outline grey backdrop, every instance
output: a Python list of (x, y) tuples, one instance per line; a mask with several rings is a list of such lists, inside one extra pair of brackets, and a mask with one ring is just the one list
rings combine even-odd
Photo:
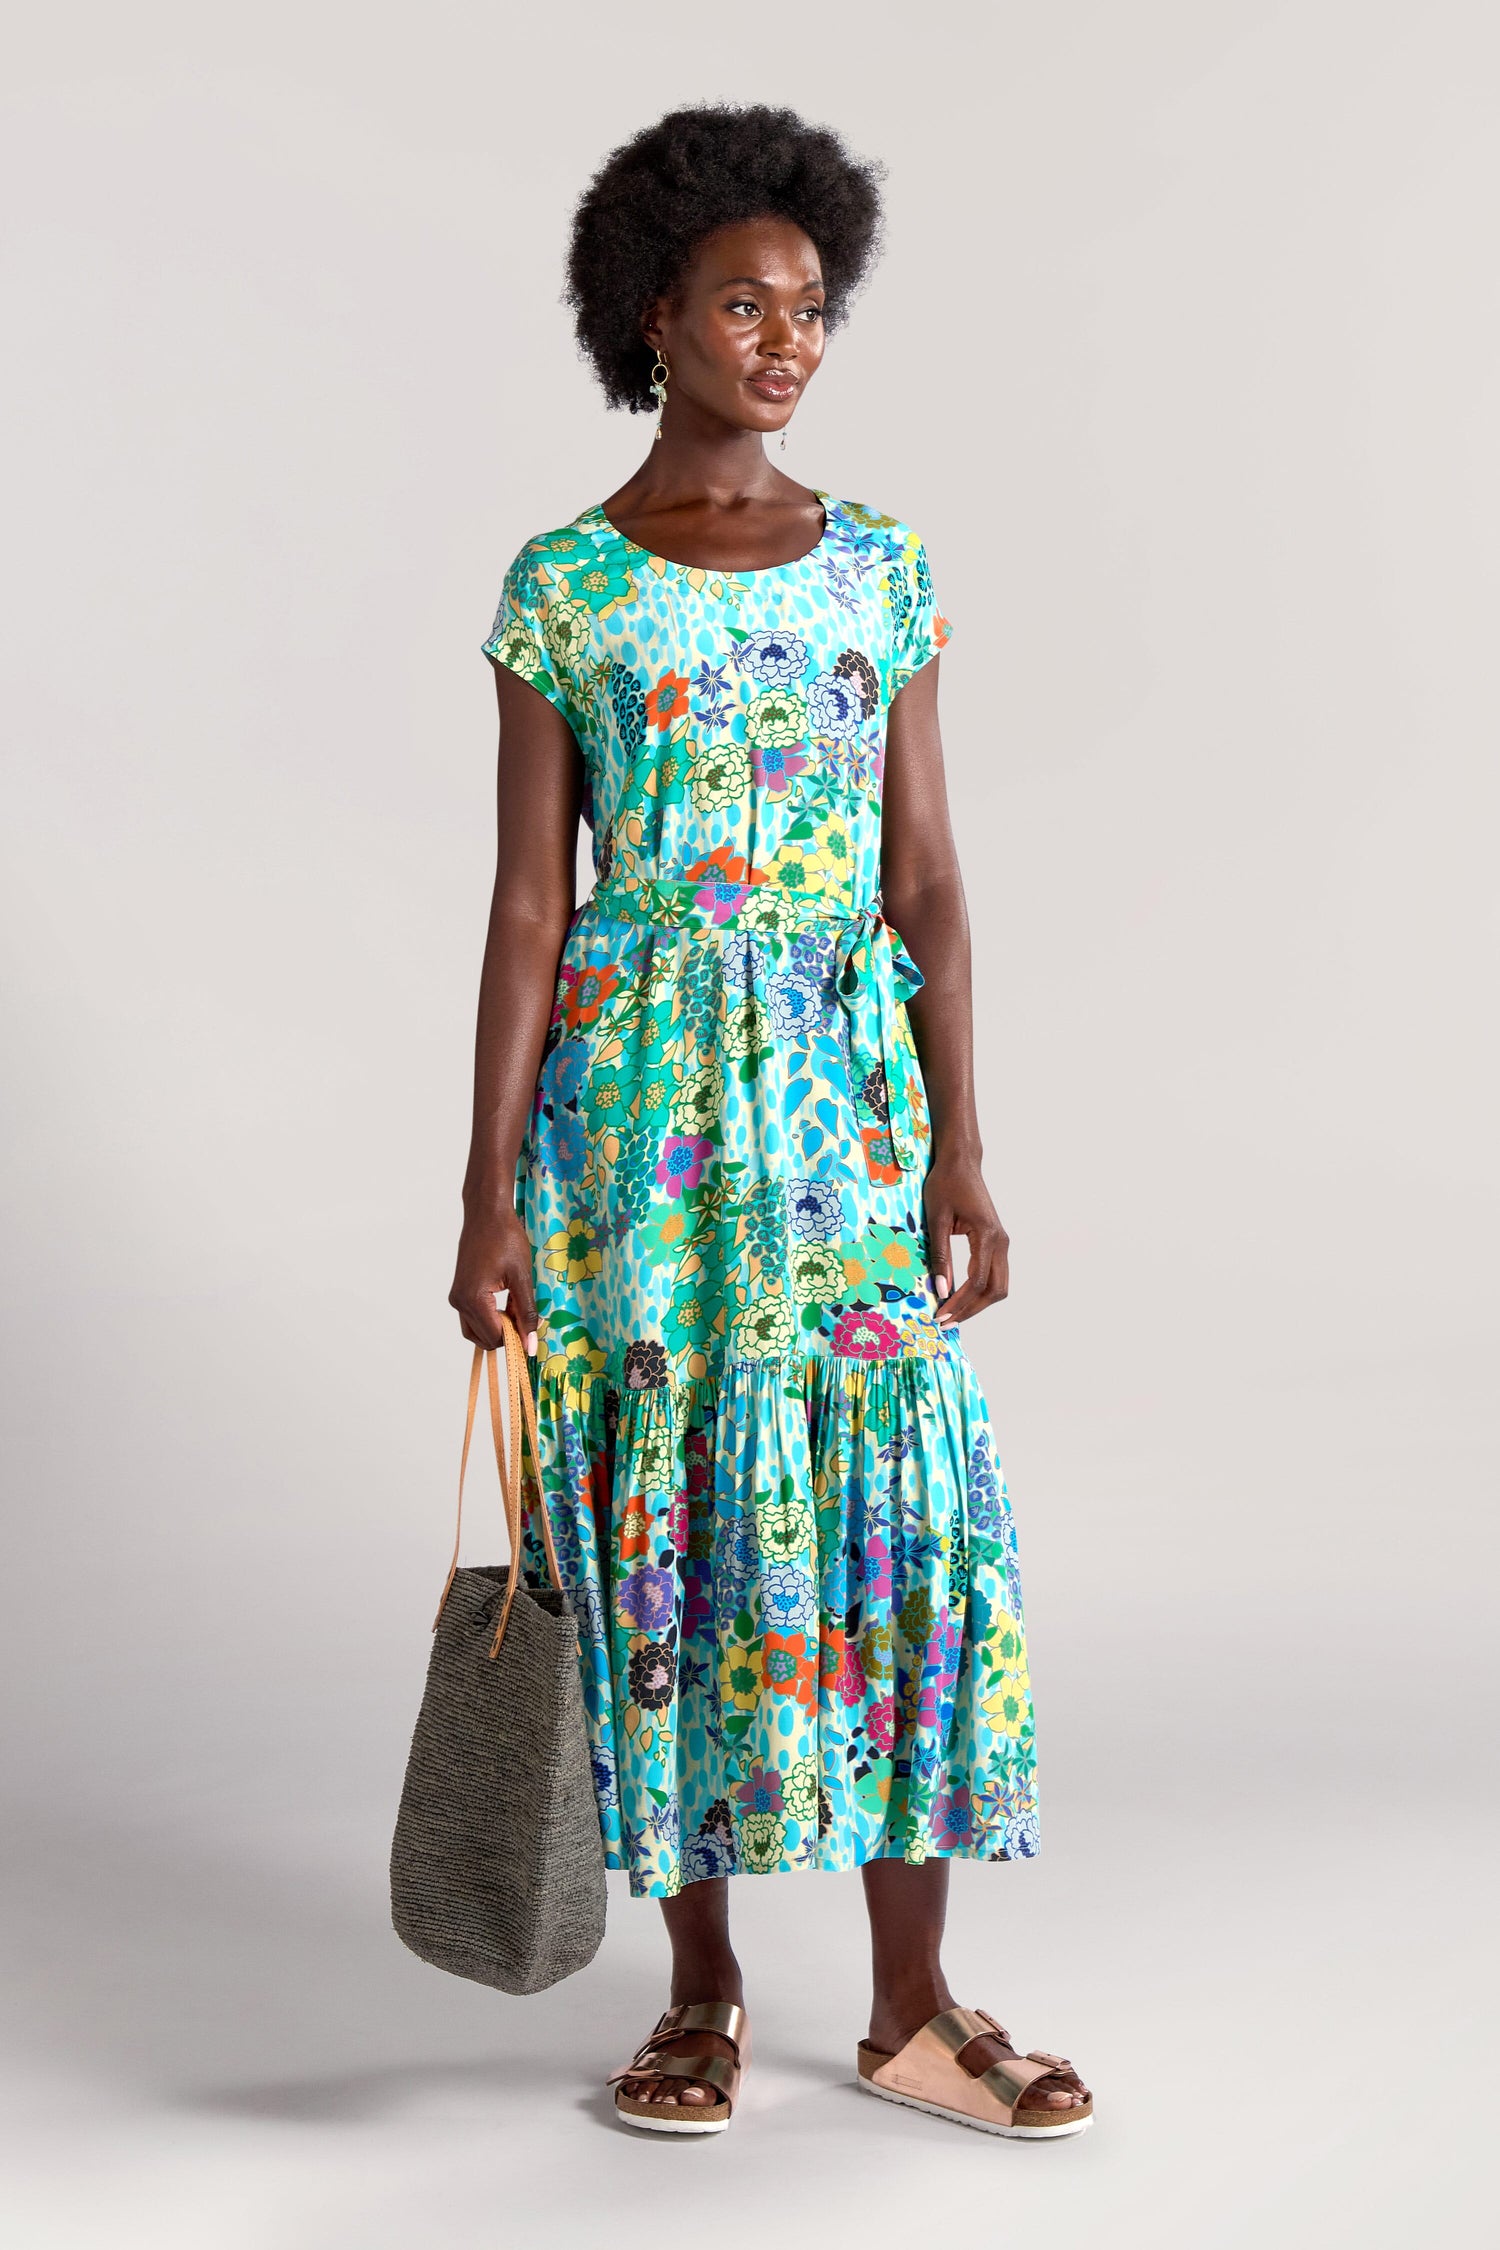
[[(6, 2193), (25, 2243), (227, 2250), (594, 2238), (631, 2246), (727, 2225), (785, 2242), (980, 2239), (1113, 2246), (1481, 2242), (1474, 2138), (1487, 2130), (1495, 1486), (1494, 861), (1500, 31), (1484, 0), (1183, 0), (732, 13), (699, 7), (264, 4), (230, 12), (152, 1), (33, 10), (11, 24), (3, 117), (8, 473), (8, 1563)], [(419, 1967), (385, 1928), (384, 1852), (446, 1547), (466, 1354), (447, 1306), (492, 833), (493, 687), (478, 648), (514, 549), (623, 480), (648, 433), (598, 406), (557, 296), (568, 205), (603, 151), (673, 101), (787, 98), (889, 162), (889, 254), (791, 431), (788, 470), (916, 523), (957, 628), (943, 678), (952, 791), (973, 910), (987, 1171), (1015, 1242), (1013, 1299), (971, 1330), (1022, 1524), (1044, 1767), (1044, 1857), (955, 1875), (954, 1975), (1023, 2037), (1075, 2053), (1099, 2091), (1097, 2131), (1043, 2156), (859, 2101), (847, 2084), (865, 1996), (857, 1880), (736, 1886), (761, 2054), (728, 2142), (684, 2152), (617, 2133), (595, 2087), (660, 2005), (659, 1918), (617, 1891), (601, 1962), (546, 1998), (508, 2003)]]

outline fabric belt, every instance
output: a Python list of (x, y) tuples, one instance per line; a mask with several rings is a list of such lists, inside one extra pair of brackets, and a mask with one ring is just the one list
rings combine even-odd
[(773, 883), (745, 884), (662, 879), (639, 885), (610, 880), (598, 883), (579, 910), (574, 927), (593, 918), (672, 930), (696, 941), (737, 932), (769, 937), (822, 926), (833, 931), (835, 951), (834, 988), (847, 1020), (852, 1057), (861, 1081), (877, 1063), (884, 1073), (892, 1161), (903, 1171), (920, 1170), (924, 1159), (915, 1134), (910, 1039), (897, 1014), (925, 982), (898, 934), (884, 919), (878, 898), (858, 907), (844, 897), (794, 890)]

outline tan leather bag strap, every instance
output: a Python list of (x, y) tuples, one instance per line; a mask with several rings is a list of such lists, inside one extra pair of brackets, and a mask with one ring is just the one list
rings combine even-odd
[(470, 1374), (459, 1476), (454, 1547), (432, 1629), (440, 1622), (458, 1568), (461, 1549), (464, 1489), (482, 1368), (487, 1376), (491, 1427), (510, 1551), (510, 1565), (503, 1602), (489, 1654), (496, 1657), (502, 1645), (517, 1584), (523, 1580), (522, 1436), (529, 1443), (540, 1503), (539, 1507), (545, 1552), (553, 1587), (561, 1593), (562, 1583), (545, 1499), (541, 1497), (541, 1467), (536, 1414), (528, 1358), (518, 1331), (505, 1312), (500, 1313), (506, 1360), (511, 1454), (507, 1462), (496, 1353), (476, 1345)]

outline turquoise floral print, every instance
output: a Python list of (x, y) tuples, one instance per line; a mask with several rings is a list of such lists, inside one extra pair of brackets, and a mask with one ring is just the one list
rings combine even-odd
[(624, 539), (597, 508), (527, 545), (511, 566), (486, 652), (544, 694), (568, 719), (584, 758), (597, 883), (570, 927), (516, 1191), (534, 1249), (540, 1320), (541, 1494), (529, 1494), (528, 1562), (541, 1567), (537, 1506), (545, 1503), (579, 1631), (595, 1780), (608, 1860), (647, 1896), (721, 1873), (852, 1867), (878, 1856), (1030, 1857), (1038, 1847), (1032, 1710), (1013, 1522), (979, 1387), (955, 1332), (937, 1327), (921, 1198), (931, 1148), (925, 1097), (905, 1006), (923, 980), (879, 904), (882, 770), (890, 701), (947, 641), (921, 541), (895, 520), (824, 494), (825, 533), (799, 562), (740, 575), (677, 566)]

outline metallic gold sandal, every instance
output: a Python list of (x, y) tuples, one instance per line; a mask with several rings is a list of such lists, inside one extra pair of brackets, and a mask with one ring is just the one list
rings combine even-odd
[(864, 2089), (879, 2097), (1003, 2137), (1058, 2139), (1082, 2132), (1092, 2121), (1092, 2100), (1053, 2112), (1037, 2107), (1018, 2111), (1023, 2092), (1039, 2081), (1051, 2077), (1073, 2080), (1073, 2090), (1082, 2091), (1081, 2082), (1068, 2059), (1038, 2050), (973, 2070), (960, 2058), (973, 2040), (996, 2036), (1009, 2045), (1009, 2034), (985, 2011), (956, 2008), (936, 2016), (893, 2055), (860, 2041), (858, 2053), (859, 2080)]
[[(749, 2061), (749, 2028), (745, 2010), (736, 2003), (710, 2002), (674, 2006), (664, 2013), (628, 2065), (610, 2074), (607, 2085), (634, 2078), (659, 2079), (671, 2077), (697, 2082), (716, 2090), (715, 2102), (691, 2105), (640, 2100), (617, 2091), (614, 2105), (623, 2122), (643, 2130), (682, 2134), (710, 2134), (725, 2131), (733, 2113), (743, 2072)], [(734, 2047), (733, 2058), (709, 2049), (661, 2053), (662, 2043), (692, 2029), (717, 2033)]]

